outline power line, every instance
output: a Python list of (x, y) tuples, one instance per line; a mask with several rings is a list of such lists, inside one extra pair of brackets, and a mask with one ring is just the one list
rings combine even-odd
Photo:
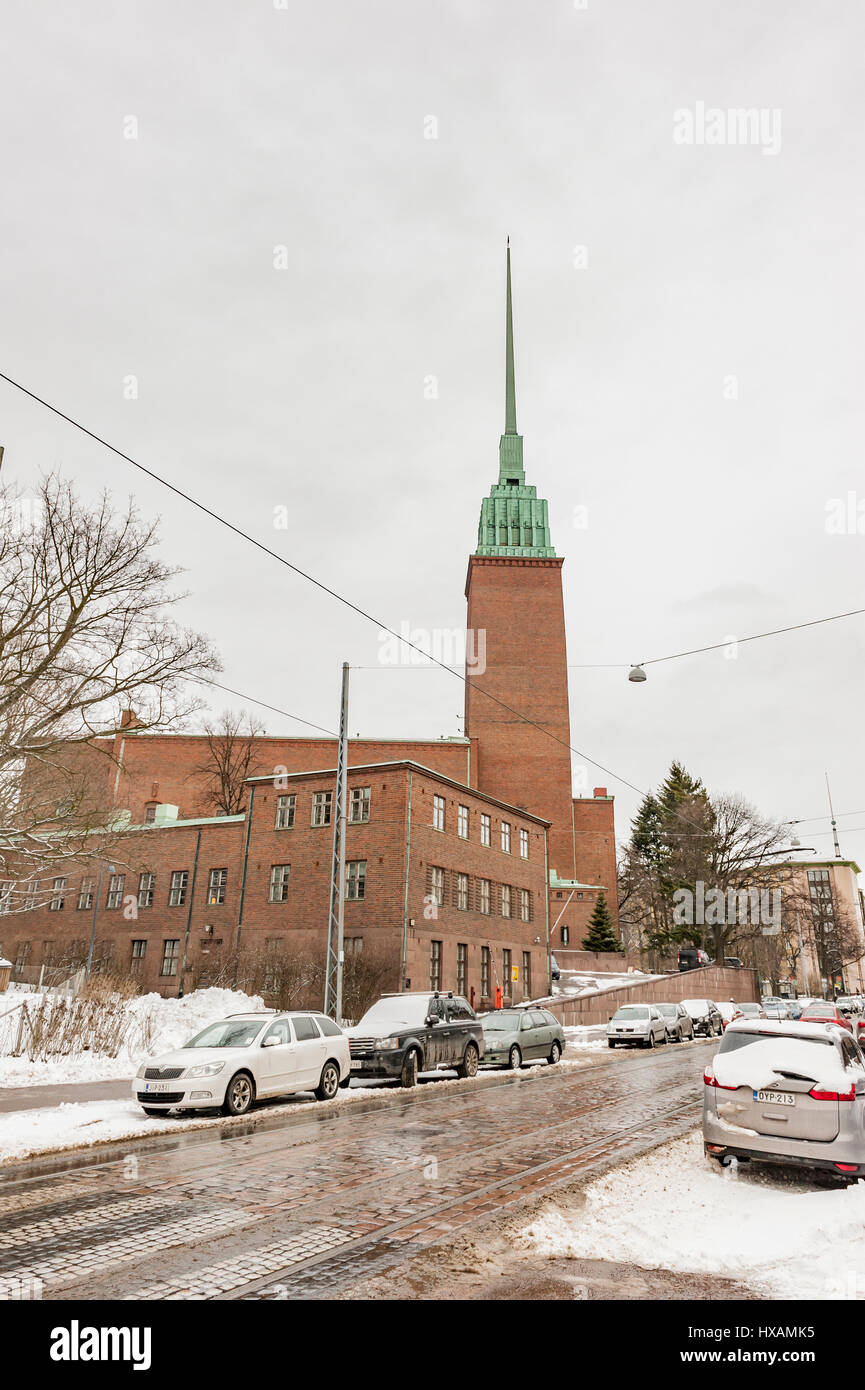
[(187, 675), (184, 679), (207, 684), (233, 695), (243, 700), (256, 705), (326, 734), (332, 738), (337, 738), (336, 733), (312, 722), (239, 691), (235, 690), (209, 678), (202, 676)]

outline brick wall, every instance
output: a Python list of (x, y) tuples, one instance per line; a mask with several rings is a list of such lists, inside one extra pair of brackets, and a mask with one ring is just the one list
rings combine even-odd
[(738, 1002), (759, 1002), (760, 996), (757, 972), (745, 969), (739, 970), (711, 966), (667, 976), (663, 980), (623, 986), (596, 996), (572, 999), (555, 998), (544, 1003), (566, 1026), (606, 1024), (617, 1008), (626, 1003), (645, 1003), (676, 1002), (688, 998), (704, 998), (724, 1002), (732, 997)]

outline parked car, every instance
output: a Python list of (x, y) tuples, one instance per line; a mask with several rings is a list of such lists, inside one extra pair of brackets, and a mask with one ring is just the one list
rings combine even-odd
[(788, 1002), (782, 999), (770, 998), (763, 998), (762, 1005), (765, 1013), (768, 1018), (778, 1021), (790, 1020), (792, 1017)]
[(838, 1008), (836, 1004), (831, 1001), (818, 1001), (812, 1003), (803, 1011), (800, 1022), (831, 1022), (853, 1033), (853, 1028), (850, 1018)]
[(787, 1006), (788, 1011), (790, 1018), (794, 1021), (798, 1021), (807, 1006), (803, 1001), (795, 998), (790, 998), (785, 1001)]
[(728, 968), (740, 969), (744, 968), (742, 960), (736, 956), (725, 956), (723, 959), (723, 965)]
[(385, 995), (371, 1007), (357, 1025), (347, 1030), (351, 1060), (351, 1074), (363, 1078), (386, 1078), (398, 1080), (403, 1087), (414, 1087), (420, 1072), (442, 1068), (455, 1069), (460, 1077), (475, 1077), (485, 1049), (484, 1032), (480, 1021), (467, 1001), (462, 996), (434, 991), (430, 992), (407, 992)]
[(561, 974), (559, 965), (554, 954), (551, 954), (551, 974), (553, 982), (559, 982)]
[(656, 1005), (627, 1004), (620, 1007), (610, 1019), (607, 1028), (608, 1047), (613, 1048), (619, 1045), (653, 1047), (658, 1043), (665, 1044), (667, 1040), (666, 1021)]
[(717, 1007), (722, 1019), (722, 1024), (725, 1031), (730, 1023), (743, 1016), (741, 1009), (734, 1001), (727, 1002), (718, 1002)]
[(694, 1039), (694, 1024), (683, 1004), (679, 1003), (658, 1003), (656, 1007), (664, 1018), (668, 1040), (674, 1042), (682, 1042)]
[(693, 1022), (695, 1035), (709, 1037), (720, 1036), (724, 1029), (723, 1019), (715, 1002), (707, 999), (685, 999), (681, 1001)]
[(681, 947), (678, 952), (678, 967), (681, 972), (712, 964), (711, 960), (706, 952), (695, 947)]
[(139, 1068), (132, 1083), (132, 1094), (149, 1116), (179, 1111), (220, 1108), (230, 1116), (246, 1114), (255, 1100), (313, 1090), (319, 1100), (333, 1100), (340, 1085), (347, 1085), (350, 1079), (349, 1042), (344, 1032), (332, 1019), (315, 1012), (278, 1012), (266, 1010), (231, 1016), (207, 1026), (182, 1047), (145, 1061)]
[(738, 1007), (741, 1013), (746, 1019), (767, 1018), (766, 1012), (760, 1004), (752, 1002), (739, 1003)]
[(565, 1048), (564, 1030), (560, 1021), (549, 1011), (539, 1008), (497, 1010), (482, 1016), (480, 1020), (484, 1035), (484, 1066), (505, 1067), (516, 1070), (526, 1061), (544, 1059), (551, 1064), (557, 1064)]
[(858, 1000), (852, 996), (838, 996), (835, 1001), (837, 1008), (849, 1018), (861, 1012)]
[(732, 1157), (827, 1170), (853, 1179), (865, 1175), (865, 1058), (850, 1035), (830, 1023), (786, 1022), (739, 1020), (728, 1027), (717, 1053), (704, 1072), (703, 1131), (705, 1153), (723, 1164)]

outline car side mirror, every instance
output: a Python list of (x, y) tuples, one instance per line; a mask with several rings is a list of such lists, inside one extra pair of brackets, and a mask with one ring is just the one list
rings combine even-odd
[(425, 1026), (433, 1026), (437, 1024), (439, 1020), (437, 1015), (430, 1014), (426, 1017), (425, 1022)]
[(277, 1035), (270, 1035), (263, 1040), (262, 1046), (266, 1048), (278, 1045), (280, 1044), (281, 1040)]

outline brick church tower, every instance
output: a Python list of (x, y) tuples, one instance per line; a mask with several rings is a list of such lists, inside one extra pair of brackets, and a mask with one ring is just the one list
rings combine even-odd
[(470, 557), (466, 584), (468, 651), (475, 655), (466, 668), (465, 734), (478, 740), (476, 783), (481, 790), (549, 819), (549, 869), (559, 881), (575, 882), (577, 878), (573, 813), (567, 661), (561, 571), (563, 563), (551, 544), (547, 501), (537, 498), (536, 486), (527, 484), (523, 464), (523, 438), (517, 433), (516, 416), (510, 249), (508, 244), (506, 303), (506, 389), (505, 430), (499, 442), (499, 477), (482, 503), (476, 552)]

